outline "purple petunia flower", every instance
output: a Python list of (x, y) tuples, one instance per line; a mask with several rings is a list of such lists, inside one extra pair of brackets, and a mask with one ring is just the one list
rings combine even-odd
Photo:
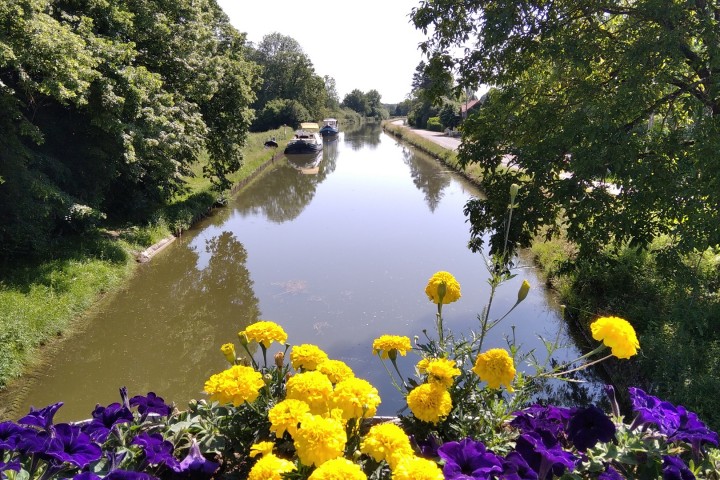
[(608, 442), (614, 438), (616, 429), (614, 424), (601, 409), (593, 405), (586, 408), (577, 410), (569, 420), (567, 430), (568, 437), (578, 450), (583, 452), (596, 445), (599, 441)]
[(487, 451), (485, 445), (481, 442), (467, 438), (459, 442), (448, 442), (442, 445), (438, 450), (438, 454), (445, 462), (443, 468), (443, 472), (446, 479), (450, 480), (489, 479), (502, 472), (502, 463), (501, 459), (491, 452)]
[(209, 479), (212, 475), (219, 467), (219, 463), (208, 460), (202, 455), (197, 441), (193, 438), (189, 451), (187, 455), (174, 470), (176, 472), (173, 478), (182, 479), (192, 479), (194, 480)]
[(31, 428), (25, 428), (18, 435), (15, 450), (23, 455), (41, 454), (60, 449), (60, 445), (57, 441), (53, 442), (48, 440), (51, 438), (47, 432), (38, 430)]
[(113, 403), (105, 407), (98, 405), (92, 413), (92, 420), (82, 426), (82, 430), (89, 435), (96, 441), (100, 443), (104, 443), (108, 436), (112, 427), (117, 424), (130, 422), (134, 419), (131, 411), (127, 408), (118, 403)]
[(24, 429), (24, 428), (12, 422), (8, 421), (0, 423), (0, 459), (2, 450), (15, 450), (20, 434)]
[(6, 463), (0, 460), (0, 478), (8, 478), (2, 472), (10, 471), (19, 472), (21, 467), (20, 461), (18, 459), (14, 459)]
[(42, 454), (43, 458), (49, 458), (54, 459), (62, 463), (66, 462), (82, 469), (94, 461), (98, 460), (102, 455), (102, 450), (88, 435), (81, 431), (80, 426), (65, 424), (58, 424), (53, 427), (53, 432), (49, 434), (42, 432), (43, 436), (47, 437), (47, 444), (50, 447)]
[(525, 433), (519, 436), (516, 442), (516, 450), (533, 470), (537, 472), (540, 480), (550, 479), (554, 475), (560, 478), (566, 469), (571, 471), (574, 469), (577, 458), (572, 454), (563, 450), (558, 440), (549, 432), (540, 428), (538, 431)]
[(515, 417), (510, 423), (524, 433), (535, 431), (542, 429), (547, 431), (556, 436), (565, 430), (568, 422), (574, 410), (562, 407), (548, 406), (547, 407), (536, 404), (522, 410), (514, 413)]
[(174, 470), (179, 464), (172, 454), (174, 448), (171, 442), (164, 440), (161, 434), (150, 434), (143, 432), (134, 438), (131, 444), (140, 446), (144, 451), (147, 462), (152, 465), (165, 465)]
[(624, 480), (624, 478), (616, 469), (609, 465), (608, 465), (605, 471), (598, 476), (598, 480)]
[(139, 472), (120, 470), (114, 470), (105, 476), (105, 480), (158, 480), (158, 478), (149, 474), (143, 472)]
[(18, 422), (19, 424), (35, 426), (47, 430), (52, 425), (54, 416), (57, 411), (63, 404), (63, 402), (57, 402), (57, 403), (47, 406), (41, 409), (36, 409), (31, 407), (29, 414), (21, 418)]
[(142, 416), (144, 418), (151, 413), (157, 414), (163, 416), (167, 416), (171, 413), (172, 409), (169, 405), (165, 404), (164, 399), (158, 396), (153, 392), (149, 392), (146, 396), (135, 396), (130, 399), (130, 406), (138, 406), (138, 411)]
[[(143, 472), (119, 470), (115, 470), (105, 475), (104, 480), (156, 480), (158, 478)], [(91, 472), (84, 472), (72, 477), (76, 480), (101, 480), (103, 477)]]
[(503, 462), (503, 471), (500, 477), (504, 480), (538, 480), (538, 473), (533, 470), (518, 452), (510, 452), (505, 458)]
[(698, 456), (700, 447), (704, 443), (709, 443), (718, 447), (718, 434), (708, 429), (704, 423), (700, 421), (696, 414), (687, 410), (682, 406), (675, 406), (669, 402), (660, 400), (656, 397), (649, 395), (640, 389), (632, 387), (629, 390), (633, 409), (638, 414), (631, 427), (652, 423), (656, 424), (660, 433), (666, 435), (670, 441), (685, 441), (692, 445), (694, 455)]
[(663, 480), (696, 480), (694, 475), (680, 458), (672, 456), (663, 456), (663, 465), (662, 476)]

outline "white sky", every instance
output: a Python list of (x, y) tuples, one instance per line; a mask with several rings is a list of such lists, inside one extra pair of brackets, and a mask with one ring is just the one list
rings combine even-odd
[(413, 7), (419, 6), (419, 0), (365, 0), (358, 2), (347, 2), (343, 0), (323, 0), (308, 2), (284, 0), (263, 0), (251, 2), (243, 0), (217, 0), (220, 6), (228, 16), (233, 26), (242, 32), (246, 32), (250, 42), (259, 43), (265, 35), (275, 32), (291, 37), (297, 41), (313, 63), (316, 73), (321, 76), (328, 75), (335, 79), (340, 101), (353, 89), (358, 89), (366, 93), (373, 88), (379, 92), (383, 103), (399, 103), (410, 93), (412, 77), (416, 67), (423, 58), (417, 46), (425, 37), (410, 24), (409, 15)]

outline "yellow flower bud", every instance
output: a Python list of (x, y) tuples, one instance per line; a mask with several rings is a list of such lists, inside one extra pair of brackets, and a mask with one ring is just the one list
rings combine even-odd
[(241, 345), (246, 346), (249, 344), (249, 341), (245, 331), (244, 330), (239, 332), (238, 333), (238, 337), (241, 344)]
[(523, 280), (523, 282), (518, 292), (517, 303), (519, 303), (524, 300), (527, 296), (530, 289), (530, 284), (527, 280)]
[(275, 366), (276, 365), (279, 369), (283, 368), (284, 362), (284, 354), (283, 352), (279, 352), (274, 355)]
[(234, 365), (236, 360), (236, 352), (233, 343), (228, 343), (221, 346), (221, 350), (226, 359), (229, 363)]

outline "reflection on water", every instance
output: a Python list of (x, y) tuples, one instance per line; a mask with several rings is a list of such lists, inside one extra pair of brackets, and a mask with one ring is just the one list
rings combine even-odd
[[(373, 339), (382, 334), (421, 335), (424, 328), (432, 332), (436, 311), (423, 292), (428, 278), (439, 269), (452, 272), (462, 285), (463, 298), (444, 309), (445, 325), (459, 335), (470, 335), (490, 291), (482, 257), (467, 250), (468, 230), (462, 208), (470, 196), (481, 194), (472, 185), (451, 174), (427, 156), (402, 145), (373, 125), (342, 132), (336, 141), (326, 143), (320, 157), (312, 160), (314, 173), (304, 172), (287, 157), (278, 161), (230, 202), (139, 270), (127, 289), (103, 303), (83, 334), (68, 342), (51, 364), (35, 375), (36, 381), (17, 389), (21, 410), (64, 400), (58, 419), (85, 419), (96, 404), (117, 401), (117, 388), (126, 385), (132, 395), (152, 391), (183, 406), (189, 399), (200, 397), (204, 380), (227, 366), (219, 346), (237, 339), (237, 332), (258, 319), (274, 320), (285, 328), (292, 344), (313, 343), (350, 365), (356, 374), (377, 386), (383, 399), (379, 414), (394, 414), (402, 402), (378, 359), (370, 354)], [(531, 268), (524, 268), (494, 299), (492, 316), (503, 313), (514, 303), (518, 286), (526, 278), (535, 288), (485, 343), (489, 348), (506, 346), (510, 330), (523, 351), (544, 351), (539, 336), (571, 342), (556, 307)], [(551, 385), (546, 392), (561, 396), (582, 395), (563, 386)], [(411, 375), (416, 359), (411, 355), (399, 359), (400, 368)], [(562, 353), (560, 359), (578, 355), (571, 344)]]

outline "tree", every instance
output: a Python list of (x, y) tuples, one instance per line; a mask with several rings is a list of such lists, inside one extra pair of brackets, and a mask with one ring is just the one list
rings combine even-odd
[(296, 100), (309, 112), (312, 118), (319, 118), (328, 101), (328, 95), (326, 89), (326, 79), (316, 74), (310, 58), (306, 55), (297, 41), (290, 37), (275, 32), (265, 36), (253, 53), (252, 58), (263, 67), (262, 84), (257, 94), (256, 109), (260, 110), (271, 100), (281, 99)]
[(228, 186), (227, 174), (240, 168), (242, 148), (252, 116), (253, 89), (258, 69), (245, 59), (245, 41), (213, 0), (179, 0), (171, 3), (152, 0), (98, 2), (87, 0), (10, 0), (0, 3), (0, 176), (5, 182), (0, 189), (0, 255), (38, 252), (48, 247), (52, 238), (82, 223), (72, 220), (78, 215), (100, 218), (104, 212), (115, 221), (144, 215), (183, 190), (191, 166), (205, 150), (211, 157), (206, 173), (220, 189)]
[(358, 89), (354, 89), (344, 97), (343, 101), (341, 106), (349, 108), (357, 112), (363, 116), (367, 116), (370, 110), (370, 104), (368, 100), (367, 95)]
[(327, 98), (326, 107), (332, 110), (336, 110), (340, 108), (340, 102), (339, 95), (337, 91), (336, 82), (334, 78), (327, 75), (324, 76), (325, 90), (327, 94)]
[[(659, 235), (669, 235), (681, 251), (720, 244), (720, 155), (720, 57), (717, 1), (701, 0), (686, 2), (571, 0), (545, 1), (473, 0), (460, 4), (450, 0), (423, 2), (411, 15), (420, 30), (433, 32), (422, 47), (433, 61), (457, 72), (461, 88), (485, 84), (495, 86), (480, 109), (463, 123), (463, 145), (458, 155), (462, 164), (478, 163), (483, 172), (487, 199), (470, 202), (466, 208), (473, 227), (473, 247), (481, 246), (483, 232), (492, 231), (491, 247), (498, 248), (502, 241), (502, 218), (507, 206), (509, 186), (513, 183), (521, 185), (512, 238), (523, 246), (546, 225), (553, 231), (565, 225), (569, 238), (580, 245), (582, 254), (590, 254), (605, 244), (646, 246)], [(452, 58), (457, 46), (475, 46)], [(497, 169), (508, 158), (515, 169)]]

